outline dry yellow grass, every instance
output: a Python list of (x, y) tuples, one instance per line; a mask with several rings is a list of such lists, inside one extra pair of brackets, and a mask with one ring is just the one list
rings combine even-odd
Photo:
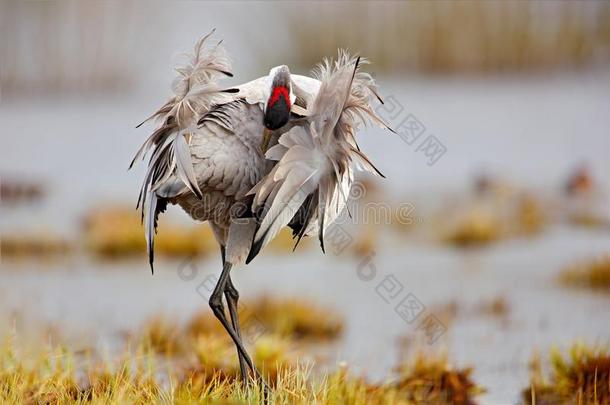
[[(228, 336), (208, 335), (198, 335), (189, 349), (195, 354), (196, 360), (188, 369), (186, 375), (190, 378), (196, 378), (200, 383), (213, 381), (216, 377), (231, 383), (236, 383), (241, 380), (240, 371), (235, 347)], [(250, 353), (255, 364), (267, 381), (274, 386), (283, 369), (298, 369), (298, 361), (294, 351), (291, 347), (292, 342), (275, 336), (263, 335), (252, 343)]]
[(587, 228), (596, 229), (610, 229), (610, 220), (606, 217), (589, 209), (582, 209), (584, 210), (573, 212), (568, 215), (568, 219), (569, 223), (577, 226), (581, 226)]
[[(127, 349), (122, 354), (101, 356), (94, 350), (74, 352), (57, 343), (37, 344), (34, 352), (28, 352), (13, 335), (0, 348), (0, 404), (53, 404), (76, 403), (109, 404), (188, 404), (195, 403), (242, 404), (261, 403), (264, 395), (258, 385), (243, 386), (235, 347), (218, 322), (209, 315), (198, 315), (184, 326), (163, 316), (155, 316), (142, 328), (135, 341), (128, 341)], [(344, 366), (327, 375), (315, 370), (312, 363), (302, 364), (298, 358), (309, 344), (337, 337), (343, 327), (341, 321), (329, 312), (306, 301), (262, 298), (245, 305), (241, 315), (254, 316), (266, 327), (261, 335), (247, 342), (253, 360), (271, 387), (269, 404), (373, 404), (382, 403), (405, 404), (471, 404), (473, 397), (481, 391), (471, 379), (469, 369), (453, 369), (444, 357), (419, 355), (412, 361), (399, 366), (395, 382), (375, 384), (351, 375)], [(251, 337), (244, 333), (245, 340)]]
[(525, 404), (567, 404), (602, 405), (610, 403), (610, 353), (608, 347), (589, 347), (582, 343), (575, 343), (569, 350), (568, 355), (564, 357), (560, 351), (556, 349), (551, 350), (550, 359), (552, 367), (549, 378), (543, 376), (541, 361), (539, 357), (534, 358), (531, 365), (532, 373), (529, 387), (523, 390), (522, 395)]
[[(244, 342), (251, 347), (252, 358), (259, 368), (268, 379), (275, 380), (282, 367), (296, 367), (296, 353), (308, 345), (335, 339), (340, 335), (343, 327), (343, 321), (335, 312), (325, 309), (305, 300), (262, 298), (241, 304), (239, 312)], [(141, 328), (141, 332), (134, 336), (136, 344), (151, 352), (175, 362), (188, 362), (188, 373), (198, 384), (207, 383), (214, 379), (234, 381), (239, 380), (239, 368), (234, 345), (220, 323), (213, 315), (210, 310), (206, 309), (196, 314), (183, 325), (166, 316), (158, 315), (152, 318)]]
[(500, 239), (502, 234), (502, 225), (498, 218), (488, 211), (475, 209), (459, 220), (442, 235), (442, 239), (449, 244), (461, 247), (485, 245)]
[(419, 403), (432, 403), (461, 405), (474, 404), (473, 398), (485, 390), (476, 385), (471, 376), (473, 368), (453, 369), (444, 355), (432, 356), (418, 353), (412, 362), (403, 364), (398, 368), (399, 378), (395, 385), (399, 389), (407, 394), (407, 399)]
[[(331, 340), (339, 337), (343, 329), (343, 320), (337, 313), (327, 308), (323, 308), (310, 301), (292, 298), (288, 299), (274, 298), (264, 296), (255, 300), (241, 304), (240, 317), (246, 328), (250, 322), (254, 326), (260, 325), (265, 333), (295, 340)], [(209, 310), (205, 310), (191, 318), (186, 330), (192, 335), (225, 334), (218, 321), (213, 316)]]
[(470, 199), (453, 209), (449, 208), (442, 211), (437, 220), (441, 229), (441, 239), (446, 243), (459, 247), (478, 246), (486, 245), (501, 240), (518, 237), (528, 237), (536, 235), (543, 231), (549, 220), (545, 212), (550, 203), (529, 192), (513, 189), (508, 185), (501, 182), (495, 181), (481, 189)]
[(179, 355), (184, 352), (186, 344), (184, 337), (182, 335), (182, 331), (178, 323), (164, 316), (157, 315), (151, 319), (145, 324), (140, 338), (144, 345), (155, 352), (170, 356)]
[(391, 226), (396, 230), (402, 232), (410, 232), (415, 230), (416, 228), (424, 223), (424, 219), (418, 216), (416, 212), (413, 204), (409, 202), (405, 202), (394, 207), (390, 221), (391, 221)]
[[(190, 404), (195, 403), (240, 404), (263, 403), (263, 394), (257, 385), (244, 386), (236, 376), (237, 364), (218, 366), (219, 359), (235, 357), (233, 347), (218, 340), (200, 338), (195, 366), (188, 368), (173, 366), (161, 367), (154, 354), (141, 347), (133, 354), (125, 353), (120, 358), (112, 360), (86, 359), (62, 347), (50, 348), (31, 358), (8, 342), (0, 350), (0, 404), (55, 404), (78, 403), (105, 404)], [(270, 385), (269, 404), (373, 404), (382, 403), (405, 404), (471, 404), (474, 396), (480, 391), (469, 378), (469, 370), (453, 370), (446, 361), (432, 360), (429, 364), (425, 357), (418, 358), (412, 365), (404, 367), (398, 383), (372, 384), (361, 378), (354, 377), (343, 367), (327, 375), (314, 375), (311, 367), (286, 362), (281, 342), (269, 340), (256, 345), (272, 347), (254, 350), (255, 359), (269, 379)], [(273, 362), (275, 369), (265, 368)]]
[(498, 296), (488, 300), (484, 300), (480, 302), (477, 306), (477, 312), (483, 315), (487, 315), (497, 317), (505, 317), (509, 314), (510, 310), (510, 304), (506, 297), (502, 296)]
[(475, 303), (468, 303), (460, 302), (456, 300), (452, 300), (440, 305), (432, 307), (432, 311), (435, 315), (444, 325), (448, 326), (452, 324), (457, 317), (481, 317), (481, 316), (498, 318), (506, 320), (511, 310), (510, 304), (506, 297), (500, 295), (493, 297), (482, 299)]
[(587, 287), (597, 289), (610, 291), (610, 255), (607, 254), (602, 256), (580, 262), (567, 267), (562, 271), (559, 277), (560, 282), (565, 285), (572, 286)]
[[(285, 227), (276, 236), (265, 249), (265, 252), (271, 252), (275, 254), (292, 254), (296, 241), (293, 237), (291, 229)], [(307, 249), (310, 246), (311, 242), (310, 238), (305, 237), (300, 241), (296, 251), (299, 251)]]
[(518, 199), (514, 223), (517, 225), (516, 233), (523, 235), (534, 235), (542, 230), (547, 221), (542, 204), (535, 197), (525, 194)]
[[(98, 256), (105, 258), (116, 258), (134, 255), (143, 255), (146, 249), (143, 228), (139, 213), (132, 208), (120, 206), (110, 206), (92, 211), (85, 219), (84, 226), (86, 245), (88, 249)], [(207, 225), (181, 226), (162, 219), (161, 218), (158, 233), (155, 240), (155, 252), (161, 255), (179, 257), (190, 256), (198, 256), (207, 254), (218, 249), (211, 230)]]
[(3, 235), (0, 239), (0, 257), (21, 259), (19, 258), (41, 258), (39, 259), (60, 257), (69, 253), (73, 248), (71, 242), (57, 235), (47, 232), (42, 232), (38, 233), (24, 233), (8, 235)]
[(269, 330), (278, 335), (294, 339), (317, 340), (331, 340), (339, 337), (343, 330), (343, 320), (337, 313), (330, 309), (322, 307), (310, 301), (295, 298), (285, 299), (278, 299), (265, 296), (246, 305), (246, 311), (250, 313), (263, 323)]
[(332, 55), (338, 46), (348, 47), (372, 59), (377, 73), (390, 71), (401, 73), (407, 71), (430, 73), (464, 72), (468, 73), (548, 69), (559, 67), (587, 65), (608, 57), (607, 46), (610, 41), (610, 31), (607, 27), (610, 19), (610, 9), (606, 4), (590, 2), (549, 2), (545, 4), (530, 2), (435, 1), (431, 2), (355, 2), (346, 7), (339, 3), (326, 3), (314, 8), (286, 6), (290, 27), (291, 41), (299, 51), (294, 55), (303, 66), (311, 66), (325, 56)]
[(0, 183), (0, 200), (3, 205), (5, 204), (9, 205), (40, 200), (44, 197), (46, 191), (42, 183), (30, 181), (22, 178), (6, 178), (6, 176), (2, 176)]

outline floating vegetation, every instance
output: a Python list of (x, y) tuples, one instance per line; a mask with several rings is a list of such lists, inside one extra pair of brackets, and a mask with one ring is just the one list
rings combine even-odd
[[(301, 299), (281, 299), (264, 296), (256, 300), (240, 304), (240, 317), (245, 328), (250, 324), (254, 328), (258, 328), (266, 333), (286, 338), (315, 341), (337, 339), (343, 330), (343, 320), (338, 314), (331, 310), (319, 306), (309, 301)], [(186, 328), (191, 335), (210, 334), (217, 334), (224, 335), (223, 329), (210, 311), (205, 310), (193, 317)]]
[(5, 235), (0, 238), (0, 257), (21, 258), (31, 257), (43, 259), (44, 258), (51, 258), (63, 256), (73, 249), (70, 242), (59, 236), (49, 233), (41, 232), (43, 233), (30, 233)]
[(501, 320), (506, 321), (510, 311), (510, 303), (504, 296), (500, 295), (494, 297), (483, 299), (473, 303), (465, 303), (454, 300), (449, 301), (441, 305), (435, 306), (431, 310), (434, 314), (444, 325), (449, 326), (456, 318), (485, 317), (497, 318)]
[(458, 220), (453, 226), (446, 230), (442, 238), (446, 242), (455, 246), (464, 247), (484, 245), (500, 239), (502, 233), (500, 220), (490, 212), (482, 209), (474, 209), (464, 217)]
[(573, 171), (566, 180), (564, 189), (567, 196), (587, 196), (591, 194), (595, 188), (595, 182), (591, 170), (586, 166), (580, 166)]
[(517, 226), (516, 233), (523, 235), (534, 235), (541, 231), (547, 221), (542, 204), (534, 197), (528, 194), (524, 194), (519, 197), (517, 204), (516, 215), (515, 213), (516, 221), (514, 222)]
[(564, 189), (566, 199), (564, 208), (566, 212), (567, 221), (573, 225), (589, 228), (593, 228), (610, 229), (610, 216), (608, 215), (606, 198), (599, 183), (588, 167), (583, 165), (575, 169), (566, 180)]
[(509, 314), (510, 310), (510, 305), (506, 297), (502, 296), (498, 296), (488, 300), (484, 300), (477, 304), (477, 312), (483, 315), (487, 315), (495, 317), (505, 317)]
[(406, 396), (402, 397), (413, 403), (429, 404), (427, 403), (465, 405), (474, 404), (474, 397), (484, 392), (483, 388), (478, 386), (472, 379), (472, 368), (454, 369), (443, 355), (426, 355), (420, 352), (412, 362), (401, 365), (398, 369), (398, 380), (394, 385)]
[(610, 353), (607, 347), (589, 347), (581, 343), (575, 343), (569, 350), (568, 355), (564, 357), (558, 349), (553, 349), (550, 354), (551, 370), (549, 377), (545, 378), (542, 370), (541, 359), (536, 355), (531, 364), (531, 371), (530, 386), (522, 391), (522, 396), (524, 404), (583, 404), (600, 405), (610, 403)]
[[(86, 245), (97, 256), (105, 258), (117, 258), (135, 255), (143, 255), (146, 250), (144, 235), (140, 215), (133, 209), (118, 206), (99, 209), (92, 212), (85, 219), (84, 224)], [(201, 225), (193, 227), (187, 227), (161, 221), (159, 227), (163, 229), (158, 235), (155, 241), (155, 251), (162, 255), (179, 257), (204, 255), (210, 252), (214, 241), (213, 233), (207, 225)]]
[(595, 258), (579, 262), (568, 267), (563, 270), (559, 277), (560, 282), (565, 285), (572, 286), (587, 287), (597, 289), (610, 290), (610, 254), (606, 254)]
[(142, 335), (142, 339), (145, 346), (153, 350), (154, 352), (163, 354), (170, 357), (184, 352), (185, 343), (181, 333), (179, 325), (175, 322), (164, 316), (157, 315), (145, 323)]
[(453, 210), (444, 209), (437, 220), (441, 225), (441, 239), (445, 242), (459, 247), (480, 246), (510, 238), (536, 235), (543, 231), (549, 219), (545, 212), (548, 203), (530, 192), (514, 188), (509, 184), (496, 179), (485, 176), (479, 176), (474, 179), (474, 194), (466, 201), (460, 204)]
[(265, 296), (250, 303), (245, 303), (246, 310), (263, 323), (272, 332), (277, 335), (302, 340), (332, 340), (340, 336), (343, 330), (343, 320), (336, 312), (318, 305), (311, 301), (296, 298), (280, 299)]
[(610, 219), (602, 214), (589, 207), (574, 211), (568, 214), (568, 220), (571, 224), (587, 228), (610, 229)]
[(26, 202), (40, 200), (44, 195), (44, 187), (39, 183), (15, 179), (13, 180), (4, 178), (0, 182), (0, 200), (3, 204), (8, 203), (12, 204), (20, 202)]

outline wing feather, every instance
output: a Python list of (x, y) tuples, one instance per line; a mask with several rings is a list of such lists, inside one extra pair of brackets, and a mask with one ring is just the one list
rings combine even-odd
[[(142, 219), (144, 223), (149, 259), (152, 269), (156, 220), (160, 210), (165, 208), (167, 201), (185, 193), (191, 193), (201, 199), (203, 195), (200, 185), (211, 183), (220, 184), (239, 191), (240, 187), (233, 187), (234, 179), (223, 179), (224, 168), (217, 166), (227, 164), (223, 161), (215, 165), (214, 152), (202, 151), (208, 147), (214, 151), (219, 151), (218, 134), (232, 133), (235, 119), (234, 115), (216, 107), (232, 103), (241, 98), (237, 89), (224, 89), (216, 83), (222, 76), (231, 76), (231, 64), (227, 54), (220, 42), (210, 47), (206, 46), (213, 31), (199, 40), (195, 45), (193, 53), (187, 56), (186, 64), (176, 68), (177, 76), (172, 85), (173, 94), (167, 102), (141, 124), (153, 119), (159, 119), (162, 123), (148, 138), (136, 153), (130, 165), (150, 154), (148, 166), (138, 198), (137, 208), (142, 204)], [(201, 129), (193, 128), (201, 119), (215, 109), (218, 113), (209, 117), (208, 125)], [(202, 137), (206, 139), (204, 148), (190, 146), (190, 140)], [(247, 188), (240, 184), (243, 193), (253, 186), (246, 180)], [(244, 171), (246, 178), (258, 181), (258, 178)], [(208, 157), (197, 158), (200, 154)], [(246, 132), (253, 128), (245, 128)], [(237, 110), (241, 107), (231, 107)]]
[(354, 136), (359, 124), (371, 121), (387, 127), (375, 114), (369, 103), (373, 99), (379, 99), (374, 81), (370, 76), (359, 71), (359, 65), (367, 62), (359, 57), (353, 58), (341, 50), (336, 61), (325, 60), (315, 71), (321, 82), (317, 95), (307, 108), (308, 115), (292, 122), (293, 127), (279, 138), (278, 143), (267, 151), (266, 157), (277, 162), (273, 170), (249, 192), (254, 195), (254, 207), (260, 208), (261, 216), (258, 228), (254, 236), (252, 247), (247, 263), (251, 261), (259, 252), (285, 225), (290, 223), (297, 237), (297, 242), (317, 224), (317, 231), (321, 249), (325, 251), (324, 238), (327, 227), (335, 221), (346, 206), (355, 168), (363, 167), (367, 170), (380, 174), (367, 157), (359, 149)]
[(176, 167), (178, 176), (182, 181), (199, 199), (204, 198), (198, 184), (192, 162), (189, 147), (183, 134), (178, 134), (175, 139), (174, 143), (175, 167)]

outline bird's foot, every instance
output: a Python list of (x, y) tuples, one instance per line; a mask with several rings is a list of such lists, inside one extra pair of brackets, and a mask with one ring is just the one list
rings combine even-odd
[(247, 371), (241, 374), (242, 379), (242, 383), (244, 387), (249, 387), (253, 384), (261, 389), (266, 404), (270, 395), (271, 389), (266, 382), (256, 367), (252, 368), (253, 378)]
[(268, 404), (270, 400), (271, 393), (271, 389), (270, 388), (261, 376), (258, 381), (261, 387), (263, 395), (263, 402), (264, 404)]
[(255, 377), (255, 381), (262, 392), (264, 401), (265, 404), (269, 403), (271, 393), (271, 389), (266, 382), (264, 378), (260, 373), (256, 367), (253, 367), (253, 373)]

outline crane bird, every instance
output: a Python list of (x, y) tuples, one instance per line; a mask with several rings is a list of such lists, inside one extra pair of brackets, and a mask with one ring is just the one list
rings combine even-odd
[[(323, 251), (325, 231), (339, 215), (346, 205), (355, 170), (362, 170), (381, 175), (357, 145), (355, 135), (361, 124), (373, 122), (389, 130), (370, 105), (376, 99), (381, 102), (374, 79), (358, 69), (367, 61), (340, 49), (337, 60), (326, 60), (315, 68), (312, 77), (291, 74), (286, 65), (273, 67), (267, 75), (236, 87), (221, 87), (217, 81), (224, 76), (232, 76), (230, 60), (220, 42), (210, 47), (204, 46), (213, 31), (196, 43), (188, 64), (176, 68), (178, 75), (172, 85), (173, 96), (147, 120), (158, 119), (161, 123), (140, 148), (131, 164), (151, 154), (138, 201), (141, 208), (150, 266), (153, 271), (154, 244), (158, 215), (166, 210), (168, 203), (180, 205), (194, 220), (209, 222), (220, 248), (223, 265), (217, 284), (210, 296), (209, 305), (235, 344), (244, 383), (249, 381), (249, 372), (266, 387), (242, 342), (237, 307), (239, 295), (229, 275), (232, 267), (250, 262), (286, 225), (292, 228), (297, 245), (303, 236), (317, 234)], [(226, 301), (230, 320), (226, 317), (223, 294)]]

